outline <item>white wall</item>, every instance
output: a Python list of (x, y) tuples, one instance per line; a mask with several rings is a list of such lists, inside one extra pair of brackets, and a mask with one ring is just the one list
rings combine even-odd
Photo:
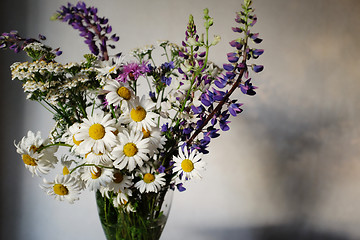
[[(254, 4), (259, 20), (255, 28), (265, 40), (260, 46), (265, 49), (265, 54), (258, 61), (266, 66), (264, 72), (254, 77), (254, 81), (260, 88), (256, 97), (246, 97), (239, 94), (245, 110), (240, 118), (232, 120), (231, 130), (212, 142), (210, 153), (203, 159), (209, 163), (203, 181), (188, 185), (187, 192), (175, 194), (170, 217), (162, 238), (174, 240), (186, 238), (190, 240), (235, 239), (255, 240), (280, 239), (327, 239), (359, 239), (360, 206), (360, 191), (358, 185), (360, 179), (359, 138), (360, 80), (360, 59), (357, 55), (360, 50), (360, 34), (358, 30), (360, 23), (360, 2), (355, 0), (319, 0), (315, 1), (255, 0)], [(189, 13), (193, 14), (200, 30), (202, 25), (202, 9), (208, 7), (215, 20), (212, 34), (221, 34), (223, 40), (210, 56), (218, 65), (226, 61), (226, 53), (232, 49), (226, 43), (237, 36), (230, 29), (234, 24), (235, 11), (239, 9), (241, 1), (190, 0), (176, 1), (116, 0), (96, 1), (85, 1), (99, 7), (99, 13), (109, 17), (113, 30), (121, 36), (117, 49), (126, 53), (131, 49), (165, 39), (180, 43), (183, 37)], [(43, 240), (72, 239), (103, 239), (92, 192), (83, 194), (82, 199), (74, 205), (58, 202), (45, 195), (39, 187), (40, 179), (34, 178), (24, 169), (15, 171), (22, 176), (14, 177), (8, 174), (2, 181), (12, 182), (17, 180), (21, 193), (16, 204), (8, 206), (7, 211), (15, 211), (20, 223), (7, 232), (17, 232), (17, 239)], [(80, 60), (87, 49), (76, 32), (64, 23), (48, 21), (50, 17), (64, 1), (34, 0), (27, 4), (26, 26), (28, 34), (36, 36), (39, 32), (47, 36), (49, 45), (60, 46), (64, 53), (60, 59), (65, 62)], [(23, 136), (28, 129), (35, 131), (40, 130), (45, 134), (52, 126), (51, 116), (35, 104), (27, 102), (22, 112), (24, 120)], [(13, 136), (3, 138), (2, 143), (10, 146), (8, 151), (16, 151), (12, 146)], [(19, 159), (2, 159), (3, 166), (8, 161), (17, 161), (22, 164)], [(1, 196), (8, 199), (11, 195)], [(19, 127), (12, 125), (13, 130)]]

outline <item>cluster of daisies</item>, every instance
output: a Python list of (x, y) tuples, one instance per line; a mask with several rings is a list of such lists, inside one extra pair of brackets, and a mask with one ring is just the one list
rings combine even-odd
[[(0, 37), (0, 48), (8, 48), (18, 52), (23, 49), (34, 62), (15, 63), (11, 66), (12, 78), (21, 81), (29, 99), (38, 101), (54, 114), (55, 126), (45, 140), (38, 133), (28, 132), (27, 136), (15, 145), (26, 167), (33, 175), (40, 176), (49, 174), (52, 169), (62, 173), (55, 176), (52, 181), (47, 177), (41, 186), (49, 194), (60, 200), (75, 201), (84, 189), (98, 191), (112, 202), (114, 206), (127, 211), (136, 211), (137, 201), (142, 201), (148, 196), (160, 195), (170, 189), (185, 190), (184, 183), (190, 179), (201, 179), (201, 171), (206, 168), (201, 155), (208, 153), (207, 147), (212, 139), (220, 135), (219, 131), (229, 131), (229, 115), (236, 116), (243, 111), (236, 99), (230, 99), (230, 95), (239, 87), (243, 94), (254, 95), (256, 87), (252, 85), (249, 71), (259, 72), (263, 70), (263, 65), (247, 64), (248, 59), (256, 59), (263, 53), (262, 49), (251, 48), (249, 44), (250, 40), (257, 44), (262, 41), (257, 34), (250, 31), (257, 19), (251, 7), (251, 0), (245, 0), (241, 11), (237, 13), (235, 21), (241, 26), (232, 28), (235, 33), (244, 35), (230, 42), (233, 51), (227, 54), (228, 62), (221, 68), (208, 61), (209, 49), (220, 41), (220, 37), (216, 36), (211, 40), (208, 33), (213, 21), (207, 9), (204, 10), (205, 34), (198, 34), (194, 19), (190, 16), (184, 39), (181, 46), (165, 41), (159, 41), (158, 48), (163, 52), (159, 55), (166, 57), (166, 61), (157, 66), (153, 57), (154, 45), (134, 50), (130, 60), (125, 61), (121, 53), (110, 55), (108, 49), (116, 48), (110, 41), (117, 42), (120, 38), (115, 34), (111, 34), (112, 28), (108, 24), (108, 19), (97, 17), (97, 9), (87, 6), (82, 1), (75, 5), (70, 4), (62, 7), (55, 17), (63, 22), (67, 22), (84, 37), (91, 53), (84, 55), (85, 60), (79, 63), (60, 64), (54, 60), (61, 52), (58, 48), (54, 49), (43, 44), (44, 36), (40, 35), (39, 39), (26, 39), (19, 36), (17, 32), (3, 33)], [(65, 153), (59, 149), (68, 148)], [(61, 166), (61, 170), (56, 170), (56, 166)]]
[[(136, 194), (156, 193), (177, 186), (181, 191), (183, 182), (194, 178), (201, 179), (200, 171), (204, 169), (204, 164), (201, 160), (201, 154), (194, 150), (190, 151), (178, 142), (177, 152), (176, 156), (165, 157), (167, 139), (160, 126), (166, 119), (171, 120), (169, 116), (161, 114), (161, 106), (145, 95), (140, 98), (136, 93), (133, 86), (139, 83), (148, 70), (145, 64), (133, 62), (124, 63), (122, 58), (115, 58), (114, 60), (97, 62), (92, 70), (97, 72), (96, 79), (101, 82), (99, 88), (88, 93), (98, 97), (95, 103), (86, 109), (88, 113), (80, 122), (76, 121), (70, 125), (59, 136), (59, 129), (53, 130), (49, 138), (42, 139), (40, 133), (35, 134), (31, 131), (16, 145), (17, 151), (21, 156), (26, 167), (33, 175), (40, 176), (48, 174), (59, 162), (62, 168), (62, 173), (56, 176), (52, 182), (45, 179), (41, 187), (49, 194), (60, 200), (66, 200), (72, 203), (79, 198), (79, 194), (86, 188), (92, 191), (100, 191), (102, 195), (112, 199), (115, 207), (123, 206), (127, 211), (135, 211), (131, 204), (131, 197)], [(40, 62), (13, 64), (13, 79), (19, 78), (21, 71), (31, 76), (21, 75), (21, 80), (31, 79), (40, 69), (44, 69), (48, 64)], [(57, 64), (56, 68), (46, 68), (46, 72), (58, 75), (62, 73), (63, 65)], [(69, 153), (61, 156), (59, 148), (69, 148)], [(24, 91), (29, 91), (27, 82), (35, 80), (28, 80), (24, 85)], [(175, 97), (173, 104), (177, 104)], [(55, 130), (57, 137), (53, 137)]]

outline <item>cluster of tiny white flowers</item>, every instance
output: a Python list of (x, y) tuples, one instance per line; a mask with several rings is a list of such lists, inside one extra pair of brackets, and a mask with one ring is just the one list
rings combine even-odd
[(36, 51), (46, 51), (45, 47), (44, 49), (44, 44), (37, 42), (32, 42), (34, 43), (27, 44), (24, 48), (24, 50), (26, 50), (30, 49)]

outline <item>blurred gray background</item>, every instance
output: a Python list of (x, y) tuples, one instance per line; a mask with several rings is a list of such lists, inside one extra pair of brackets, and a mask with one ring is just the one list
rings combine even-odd
[[(202, 181), (186, 185), (188, 189), (185, 193), (175, 193), (171, 213), (161, 239), (166, 240), (186, 239), (191, 240), (259, 240), (304, 239), (351, 240), (360, 239), (360, 160), (359, 156), (360, 132), (360, 56), (360, 0), (255, 0), (254, 5), (259, 20), (254, 29), (264, 40), (260, 46), (265, 49), (265, 54), (256, 62), (265, 65), (264, 72), (254, 76), (254, 84), (260, 87), (255, 97), (237, 96), (244, 104), (244, 113), (237, 119), (232, 119), (231, 130), (212, 142), (210, 149), (211, 153), (204, 158), (208, 165)], [(26, 59), (11, 52), (0, 52), (1, 137), (0, 200), (0, 239), (56, 240), (65, 239), (104, 239), (98, 218), (93, 193), (84, 192), (80, 200), (73, 205), (53, 200), (39, 188), (40, 178), (33, 178), (25, 168), (13, 145), (13, 140), (19, 141), (29, 131), (42, 131), (44, 138), (53, 125), (50, 115), (36, 103), (26, 101), (19, 83), (10, 79), (9, 64)], [(99, 15), (107, 15), (114, 30), (121, 38), (116, 48), (125, 54), (134, 48), (149, 44), (156, 44), (157, 40), (168, 39), (179, 44), (183, 38), (189, 13), (194, 14), (200, 33), (202, 29), (202, 10), (207, 6), (215, 22), (211, 34), (221, 34), (222, 40), (209, 56), (217, 65), (226, 62), (226, 53), (232, 50), (227, 43), (237, 37), (230, 29), (234, 24), (235, 11), (240, 9), (240, 0), (217, 1), (213, 0), (137, 0), (85, 1), (99, 7)], [(0, 32), (18, 29), (22, 35), (36, 37), (38, 33), (48, 36), (47, 44), (63, 49), (60, 62), (79, 61), (88, 49), (75, 30), (63, 23), (49, 21), (50, 16), (66, 1), (53, 0), (9, 1), (1, 2), (0, 15)]]

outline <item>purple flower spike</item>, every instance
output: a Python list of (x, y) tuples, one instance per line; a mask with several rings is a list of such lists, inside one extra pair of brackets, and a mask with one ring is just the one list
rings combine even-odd
[[(58, 11), (58, 19), (64, 22), (66, 22), (74, 28), (80, 31), (80, 35), (86, 39), (85, 43), (87, 44), (91, 52), (95, 55), (99, 55), (101, 50), (102, 55), (99, 57), (103, 60), (108, 60), (109, 58), (107, 47), (114, 48), (114, 45), (108, 45), (107, 42), (109, 39), (113, 41), (118, 41), (118, 37), (116, 35), (108, 36), (112, 30), (112, 26), (106, 25), (109, 19), (97, 17), (97, 9), (93, 7), (87, 7), (84, 2), (79, 2), (75, 5), (69, 4), (66, 6), (62, 6), (60, 11)], [(96, 42), (100, 41), (100, 43)]]

